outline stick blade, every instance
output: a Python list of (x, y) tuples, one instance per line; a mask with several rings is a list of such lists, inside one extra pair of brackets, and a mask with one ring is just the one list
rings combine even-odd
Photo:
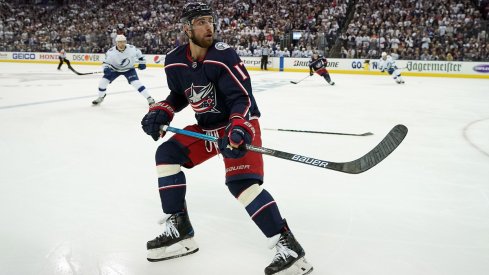
[(289, 82), (293, 84), (298, 84), (298, 82), (292, 81)]
[(399, 146), (406, 136), (408, 132), (408, 128), (401, 124), (399, 124), (392, 128), (392, 129), (384, 138), (381, 142), (365, 155), (351, 162), (339, 163), (330, 162), (328, 166), (330, 170), (331, 169), (351, 174), (355, 174), (362, 173), (370, 169), (375, 166), (383, 160), (395, 150)]

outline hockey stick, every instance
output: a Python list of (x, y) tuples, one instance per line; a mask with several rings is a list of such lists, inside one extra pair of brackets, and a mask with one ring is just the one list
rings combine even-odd
[(68, 65), (68, 68), (76, 74), (79, 75), (87, 75), (94, 74), (103, 73), (102, 71), (94, 72), (85, 73), (81, 73), (77, 71), (70, 65)]
[[(379, 163), (397, 148), (403, 140), (407, 134), (408, 130), (406, 126), (399, 124), (394, 127), (384, 138), (382, 141), (365, 155), (355, 160), (347, 162), (336, 162), (320, 160), (315, 158), (300, 155), (276, 150), (252, 145), (246, 145), (245, 147), (247, 150), (275, 157), (293, 161), (321, 168), (329, 169), (350, 174), (356, 174), (364, 172), (370, 169)], [(168, 131), (201, 139), (213, 142), (215, 142), (219, 139), (216, 137), (194, 132), (165, 125), (161, 126), (161, 131)]]
[(373, 135), (373, 133), (369, 132), (367, 132), (360, 134), (345, 133), (335, 132), (314, 131), (306, 130), (299, 130), (289, 129), (271, 128), (262, 128), (265, 130), (283, 131), (292, 132), (306, 133), (325, 134), (337, 135), (356, 136), (366, 136)]
[(302, 79), (298, 81), (290, 81), (291, 83), (296, 84), (297, 84), (301, 82), (307, 78), (311, 76), (312, 75), (309, 75), (307, 76)]
[[(87, 73), (83, 73), (77, 72), (75, 69), (70, 66), (68, 66), (70, 70), (72, 70), (75, 74), (80, 75), (86, 75), (95, 74), (104, 73), (104, 71), (91, 72)], [(108, 64), (111, 68), (113, 71), (120, 72), (125, 72), (123, 71), (118, 70), (109, 64)]]

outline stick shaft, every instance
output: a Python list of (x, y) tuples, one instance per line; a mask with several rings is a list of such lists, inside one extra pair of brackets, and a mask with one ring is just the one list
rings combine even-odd
[(296, 84), (297, 84), (301, 82), (307, 78), (311, 76), (309, 75), (307, 76), (302, 79), (298, 81), (290, 81), (291, 83)]
[(104, 73), (100, 71), (95, 72), (83, 73), (81, 73), (75, 70), (72, 66), (68, 65), (68, 68), (76, 74), (79, 75), (88, 75), (93, 74)]
[[(366, 154), (356, 160), (345, 162), (333, 162), (281, 151), (252, 145), (246, 145), (247, 150), (271, 156), (301, 163), (313, 166), (337, 171), (345, 173), (354, 174), (362, 173), (370, 169), (375, 166), (383, 160), (399, 146), (407, 134), (408, 130), (406, 126), (399, 124), (394, 127), (382, 140), (379, 144), (372, 149)], [(176, 128), (165, 125), (161, 125), (161, 131), (170, 131), (175, 133), (194, 137), (200, 139), (216, 142), (219, 138), (199, 133)]]
[(282, 131), (291, 132), (306, 133), (325, 134), (337, 135), (356, 136), (367, 136), (372, 135), (374, 134), (370, 132), (366, 132), (361, 134), (348, 133), (334, 132), (321, 131), (303, 130), (288, 129), (274, 128), (264, 128), (262, 129), (267, 130)]

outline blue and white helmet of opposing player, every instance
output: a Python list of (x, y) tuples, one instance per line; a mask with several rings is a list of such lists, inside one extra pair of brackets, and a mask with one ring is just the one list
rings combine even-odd
[(211, 7), (208, 5), (204, 3), (198, 2), (194, 2), (196, 3), (187, 3), (183, 8), (183, 9), (180, 21), (185, 24), (191, 24), (193, 19), (204, 16), (210, 16), (214, 17), (214, 15)]

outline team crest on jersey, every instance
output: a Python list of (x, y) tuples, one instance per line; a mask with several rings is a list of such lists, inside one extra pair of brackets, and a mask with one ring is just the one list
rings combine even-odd
[(217, 104), (216, 95), (216, 91), (213, 84), (209, 83), (208, 85), (204, 86), (195, 86), (192, 84), (189, 88), (185, 90), (185, 93), (193, 110), (198, 114), (207, 113), (207, 112), (216, 113), (220, 112), (215, 108)]
[(123, 67), (127, 66), (130, 62), (131, 61), (127, 58), (125, 58), (121, 61), (120, 66)]
[(227, 44), (223, 42), (219, 42), (215, 44), (215, 48), (218, 50), (224, 50), (229, 48), (231, 47)]

